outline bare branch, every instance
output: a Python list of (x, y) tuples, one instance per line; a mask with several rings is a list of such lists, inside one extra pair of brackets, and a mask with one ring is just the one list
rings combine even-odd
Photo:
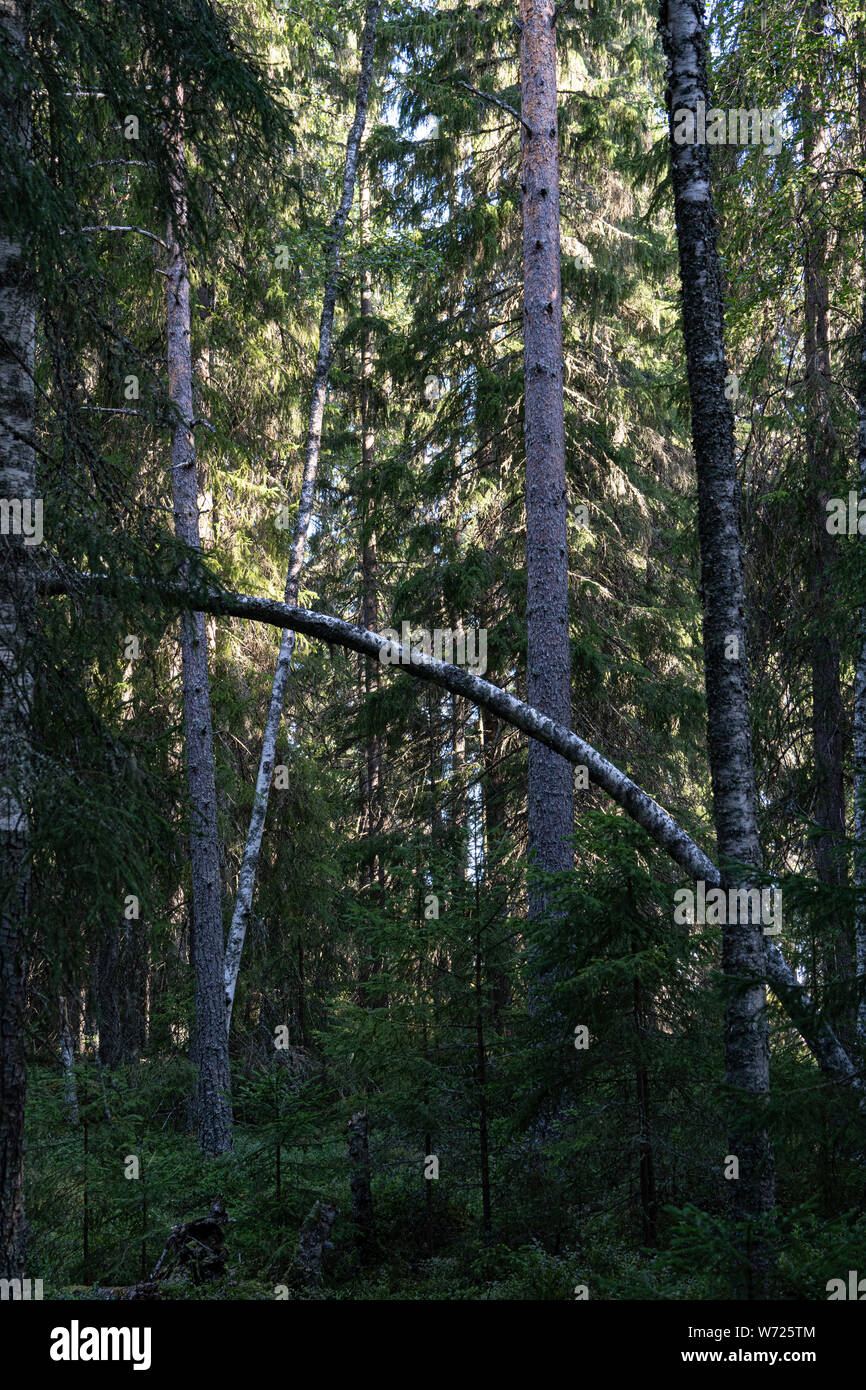
[(90, 169), (101, 167), (117, 166), (130, 167), (150, 167), (149, 162), (144, 160), (109, 159), (89, 163), (86, 167)]
[[(96, 225), (82, 227), (77, 230), (88, 233), (97, 232), (136, 232), (154, 241), (162, 247), (167, 250), (167, 244), (162, 238), (145, 229), (131, 225)], [(61, 231), (61, 235), (72, 234), (69, 230)]]
[(535, 134), (533, 130), (518, 111), (502, 100), (473, 86), (465, 81), (458, 81), (456, 85), (470, 92), (478, 98), (487, 102), (506, 112), (522, 124), (531, 137)]

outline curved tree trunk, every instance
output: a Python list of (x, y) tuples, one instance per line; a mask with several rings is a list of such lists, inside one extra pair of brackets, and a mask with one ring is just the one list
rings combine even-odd
[[(465, 670), (437, 660), (412, 647), (404, 656), (402, 646), (388, 637), (361, 629), (330, 615), (297, 608), (272, 600), (212, 589), (189, 590), (181, 583), (148, 583), (141, 586), (142, 597), (150, 595), (162, 602), (284, 627), (378, 660), (387, 653), (389, 671), (428, 681), (465, 699), (555, 751), (571, 764), (586, 767), (590, 781), (607, 793), (687, 875), (712, 887), (722, 886), (723, 875), (697, 843), (653, 798), (579, 736), (503, 690)], [(866, 1084), (777, 947), (769, 942), (766, 951), (766, 977), (824, 1072), (832, 1081), (850, 1086), (866, 1108)], [(41, 579), (39, 589), (44, 595), (63, 595), (80, 587), (111, 592), (116, 582), (107, 576), (80, 574), (74, 580), (54, 575)]]

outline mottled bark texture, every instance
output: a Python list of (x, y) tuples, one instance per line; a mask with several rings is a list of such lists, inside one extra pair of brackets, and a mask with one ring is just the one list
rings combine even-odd
[[(190, 809), (189, 839), (192, 887), (191, 935), (196, 1007), (197, 1115), (200, 1143), (204, 1153), (214, 1155), (233, 1149), (229, 1056), (223, 1004), (224, 950), (213, 734), (207, 659), (207, 639), (204, 612), (187, 612), (182, 616), (181, 641), (185, 748)], [(193, 428), (193, 380), (191, 346), (190, 284), (184, 244), (187, 221), (183, 145), (177, 138), (171, 182), (172, 212), (168, 225), (167, 326), (168, 389), (174, 416), (171, 453), (175, 533), (191, 552), (200, 552), (197, 467)], [(182, 109), (183, 93), (178, 92), (178, 108)]]
[[(26, 1088), (25, 1019), (26, 929), (30, 876), (29, 851), (29, 787), (32, 755), (30, 726), (32, 685), (29, 652), (34, 606), (34, 547), (26, 545), (21, 526), (0, 537), (0, 1278), (22, 1277), (25, 1233), (23, 1190), (23, 1143)], [(0, 496), (8, 501), (34, 499), (36, 486), (34, 431), (34, 383), (35, 297), (31, 275), (15, 216), (24, 192), (6, 189), (0, 236)], [(29, 95), (24, 87), (9, 83), (0, 94), (0, 139), (27, 149), (30, 134)], [(26, 46), (30, 6), (14, 0), (0, 2), (0, 42), (19, 58)]]
[[(866, 605), (862, 605), (859, 617), (859, 648), (855, 672), (853, 731), (854, 753), (854, 830), (855, 840), (854, 869), (855, 885), (859, 891), (855, 924), (856, 946), (856, 967), (861, 993), (858, 1011), (857, 1030), (860, 1048), (866, 1050)], [(860, 501), (866, 501), (866, 176), (861, 181), (862, 237), (861, 250), (861, 273), (863, 285), (861, 312), (859, 377), (857, 387), (858, 425), (857, 445)], [(861, 168), (866, 169), (866, 25), (861, 20), (858, 25), (859, 48), (858, 57), (858, 116)], [(859, 542), (866, 547), (866, 539)]]
[[(557, 71), (553, 0), (520, 0), (523, 219), (523, 299), (525, 394), (527, 611), (527, 696), (529, 704), (567, 728), (571, 722), (569, 615), (560, 248)], [(573, 774), (570, 767), (547, 747), (533, 740), (529, 746), (529, 861), (545, 871), (567, 871), (573, 867)], [(530, 913), (534, 916), (543, 911), (545, 895), (537, 890), (531, 894)]]
[(350, 1168), (349, 1180), (352, 1199), (352, 1211), (356, 1232), (357, 1249), (362, 1263), (370, 1263), (376, 1252), (375, 1222), (371, 1186), (371, 1172), (368, 1141), (368, 1124), (366, 1112), (358, 1112), (352, 1115), (348, 1123), (348, 1153)]
[[(329, 253), (329, 266), (320, 320), (319, 343), (308, 423), (302, 485), (285, 589), (286, 603), (296, 603), (312, 515), (328, 380), (332, 355), (332, 330), (339, 283), (342, 244), (354, 194), (357, 166), (369, 99), (376, 34), (381, 0), (368, 0), (361, 50), (361, 60), (353, 122), (348, 137), (340, 202), (332, 223)], [(252, 906), (258, 862), (266, 818), (278, 736), (294, 650), (294, 633), (287, 629), (283, 633), (264, 731), (253, 805), (239, 876), (236, 901), (226, 946), (224, 990), (224, 1027), (228, 1033), (246, 930)]]
[[(709, 105), (706, 63), (706, 34), (701, 5), (693, 0), (661, 0), (660, 29), (667, 62), (667, 100), (670, 122), (670, 149), (682, 294), (683, 322), (697, 474), (708, 748), (718, 853), (725, 886), (746, 886), (749, 870), (733, 866), (760, 866), (751, 735), (744, 602), (742, 541), (739, 526), (732, 409), (726, 398), (722, 280), (716, 240), (716, 214), (711, 191), (709, 146), (674, 142), (675, 113), (686, 108), (696, 113), (699, 100)], [(727, 923), (723, 933), (723, 968), (726, 979), (725, 1053), (726, 1081), (731, 1090), (729, 1150), (739, 1158), (739, 1180), (732, 1184), (734, 1213), (741, 1218), (758, 1217), (775, 1205), (772, 1157), (762, 1115), (769, 1090), (769, 1046), (765, 990), (765, 943), (761, 921)]]
[[(149, 583), (141, 586), (142, 597), (179, 606), (194, 606), (207, 612), (289, 628), (313, 638), (377, 659), (382, 651), (389, 652), (389, 672), (424, 679), (459, 696), (552, 749), (573, 764), (587, 767), (590, 781), (607, 793), (692, 879), (704, 881), (708, 887), (722, 886), (722, 875), (703, 850), (656, 801), (579, 736), (489, 682), (411, 648), (403, 665), (403, 647), (384, 636), (361, 629), (330, 615), (291, 607), (277, 601), (223, 591), (200, 589), (192, 593), (182, 583)], [(866, 1086), (850, 1059), (775, 945), (768, 943), (766, 961), (767, 978), (827, 1077), (836, 1082), (850, 1085), (866, 1107)], [(39, 591), (45, 595), (114, 590), (117, 582), (108, 576), (79, 574), (74, 581), (56, 574), (40, 580)]]

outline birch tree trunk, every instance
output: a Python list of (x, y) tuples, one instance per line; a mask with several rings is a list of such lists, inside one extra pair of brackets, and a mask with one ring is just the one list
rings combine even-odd
[[(389, 671), (430, 682), (468, 700), (487, 713), (549, 747), (572, 764), (586, 767), (590, 781), (611, 797), (687, 875), (712, 887), (721, 887), (724, 876), (688, 833), (649, 795), (581, 737), (486, 680), (411, 648), (404, 658), (401, 644), (332, 616), (293, 607), (277, 601), (225, 591), (199, 589), (192, 594), (183, 584), (147, 583), (141, 590), (162, 602), (201, 609), (213, 613), (290, 628), (308, 636), (378, 660), (383, 650), (389, 653)], [(850, 1086), (866, 1109), (866, 1084), (780, 951), (770, 942), (766, 952), (767, 979), (823, 1071), (831, 1081)], [(73, 586), (68, 579), (55, 574), (40, 581), (40, 591), (47, 595), (68, 593)], [(96, 590), (113, 585), (110, 576), (77, 575), (74, 586), (84, 584)]]
[[(752, 753), (744, 604), (742, 544), (739, 527), (732, 410), (726, 395), (722, 277), (716, 242), (716, 215), (711, 190), (708, 145), (675, 142), (675, 112), (687, 109), (696, 114), (698, 100), (709, 106), (703, 11), (693, 0), (661, 0), (660, 30), (667, 60), (667, 96), (670, 124), (670, 146), (683, 307), (683, 321), (698, 488), (708, 749), (719, 860), (724, 886), (748, 886), (748, 871), (734, 866), (761, 866)], [(769, 1046), (765, 990), (766, 959), (761, 920), (726, 923), (723, 934), (723, 968), (726, 979), (725, 1050), (726, 1081), (732, 1095), (729, 1124), (730, 1153), (739, 1159), (739, 1178), (733, 1184), (733, 1214), (740, 1219), (758, 1218), (774, 1206), (774, 1179), (770, 1146), (762, 1115), (769, 1090)]]
[[(523, 275), (526, 473), (527, 637), (528, 703), (566, 728), (571, 724), (569, 617), (560, 244), (556, 49), (553, 0), (520, 0), (521, 133), (523, 214)], [(565, 762), (535, 740), (529, 744), (529, 860), (545, 871), (567, 871), (573, 867), (573, 773)], [(530, 897), (530, 916), (537, 916), (544, 910), (545, 894), (535, 890)]]
[[(26, 930), (30, 876), (29, 855), (30, 826), (28, 804), (32, 754), (30, 731), (32, 680), (28, 657), (35, 599), (33, 549), (14, 525), (0, 540), (0, 878), (0, 1278), (22, 1277), (24, 1256), (23, 1143), (26, 1090), (25, 1014)], [(4, 216), (5, 230), (0, 233), (0, 497), (22, 503), (35, 496), (34, 389), (35, 293), (22, 242)], [(1, 136), (27, 149), (30, 138), (29, 92), (5, 87), (0, 97)], [(12, 51), (24, 52), (27, 40), (30, 5), (16, 0), (1, 0), (0, 13), (3, 40)], [(23, 192), (12, 191), (8, 209)]]
[[(366, 117), (372, 75), (375, 38), (381, 0), (367, 0), (354, 118), (348, 137), (340, 203), (332, 223), (328, 273), (320, 321), (319, 344), (308, 423), (302, 486), (285, 590), (285, 603), (296, 604), (311, 519), (320, 450), (324, 411), (332, 353), (332, 333), (339, 278), (342, 245), (353, 198), (359, 153)], [(237, 895), (225, 953), (224, 1004), (224, 1028), (229, 1029), (243, 945), (252, 904), (261, 845), (267, 811), (278, 736), (289, 678), (295, 637), (288, 628), (283, 633), (264, 731), (253, 806), (238, 881)]]
[[(192, 887), (191, 941), (195, 984), (197, 1086), (197, 1116), (201, 1149), (207, 1154), (217, 1155), (233, 1148), (230, 1069), (223, 1003), (224, 950), (214, 752), (204, 612), (186, 612), (181, 621), (181, 647), (185, 746), (190, 807), (190, 852)], [(178, 138), (171, 187), (173, 211), (168, 223), (167, 330), (168, 394), (174, 413), (171, 454), (175, 533), (193, 553), (200, 551), (197, 467), (193, 428), (193, 382), (191, 344), (190, 285), (183, 242), (187, 221), (183, 138)], [(178, 105), (182, 108), (183, 92), (178, 91)]]

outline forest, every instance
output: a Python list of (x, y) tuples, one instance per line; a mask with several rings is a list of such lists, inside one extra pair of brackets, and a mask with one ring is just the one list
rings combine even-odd
[(82, 1306), (119, 1303), (465, 1301), (820, 1303), (866, 1299), (866, 11), (844, 0), (295, 0), (0, 0), (0, 1298)]

